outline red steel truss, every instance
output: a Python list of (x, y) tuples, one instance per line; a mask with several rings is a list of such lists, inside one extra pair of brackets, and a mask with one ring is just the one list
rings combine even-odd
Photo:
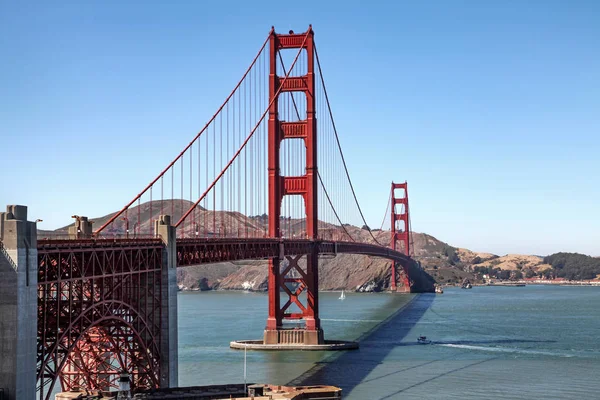
[[(303, 197), (306, 214), (306, 238), (316, 240), (318, 234), (317, 205), (317, 149), (315, 108), (314, 38), (312, 27), (304, 34), (278, 34), (272, 31), (270, 37), (269, 113), (268, 130), (269, 208), (269, 238), (281, 238), (280, 221), (281, 209), (284, 196), (298, 195)], [(274, 332), (282, 328), (284, 319), (303, 319), (306, 325), (305, 329), (316, 334), (311, 336), (322, 342), (322, 335), (318, 313), (318, 258), (314, 248), (312, 252), (306, 253), (306, 260), (304, 270), (298, 262), (300, 257), (270, 257), (269, 262), (269, 304), (266, 331)], [(306, 171), (304, 176), (281, 176), (280, 150), (283, 140), (303, 140), (306, 148)], [(306, 52), (307, 66), (307, 73), (303, 76), (286, 77), (282, 80), (277, 74), (277, 60), (281, 49), (298, 49)], [(280, 121), (278, 114), (279, 104), (278, 99), (282, 92), (297, 92), (306, 96), (306, 119), (292, 123)], [(292, 303), (297, 305), (301, 312), (295, 313), (285, 312)], [(282, 289), (288, 296), (287, 302), (282, 307), (280, 301), (280, 293)], [(299, 299), (299, 294), (306, 291), (306, 301), (304, 305)], [(281, 263), (284, 259), (287, 266), (281, 272)], [(266, 335), (265, 340), (270, 341)]]
[[(50, 399), (50, 395), (58, 380), (65, 391), (77, 386), (91, 389), (105, 389), (117, 387), (118, 374), (125, 369), (132, 377), (133, 387), (152, 388), (159, 386), (160, 365), (161, 271), (164, 249), (161, 239), (108, 239), (80, 240), (38, 240), (39, 269), (38, 276), (38, 380), (40, 399)], [(360, 243), (297, 239), (177, 239), (177, 267), (249, 259), (284, 259), (289, 262), (282, 274), (284, 282), (294, 282), (295, 288), (283, 287), (289, 298), (280, 310), (283, 318), (298, 318), (304, 315), (303, 304), (298, 298), (304, 288), (305, 273), (298, 262), (302, 256), (308, 255), (348, 253), (388, 258), (406, 267), (411, 260), (402, 253), (376, 245)], [(287, 310), (294, 303), (303, 313), (297, 315)]]
[[(410, 233), (408, 199), (407, 182), (397, 184), (392, 182), (391, 191), (391, 243), (390, 247), (394, 250), (400, 250), (410, 258), (410, 241), (409, 237)], [(390, 286), (391, 291), (397, 291), (397, 282), (400, 278), (403, 283), (403, 287), (405, 291), (410, 291), (410, 282), (407, 267), (403, 266), (402, 270), (398, 271), (395, 261), (392, 261), (391, 281)], [(400, 221), (404, 224), (400, 229), (397, 229), (397, 222)], [(402, 193), (398, 198), (395, 190), (402, 190)], [(403, 245), (398, 248), (396, 244), (399, 242)], [(399, 205), (399, 210), (395, 207)]]
[(64, 390), (79, 387), (105, 390), (116, 387), (119, 374), (124, 370), (131, 373), (133, 387), (154, 388), (159, 386), (160, 367), (161, 303), (161, 271), (163, 260), (163, 245), (160, 239), (132, 239), (128, 240), (38, 240), (39, 269), (38, 274), (38, 387), (40, 399), (48, 399), (58, 380)]
[[(389, 259), (407, 267), (411, 259), (404, 254), (382, 246), (355, 242), (345, 242), (321, 240), (314, 241), (301, 239), (224, 239), (216, 238), (212, 239), (201, 238), (197, 239), (177, 239), (177, 263), (179, 267), (238, 260), (269, 259), (275, 258), (286, 259), (309, 254), (326, 255), (334, 255), (339, 253), (360, 254)], [(287, 268), (290, 272), (293, 267)]]

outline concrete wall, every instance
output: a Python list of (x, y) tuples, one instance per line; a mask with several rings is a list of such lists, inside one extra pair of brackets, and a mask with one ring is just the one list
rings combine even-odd
[(0, 388), (4, 389), (4, 396), (10, 400), (35, 400), (36, 384), (37, 309), (37, 237), (35, 223), (27, 222), (27, 208), (23, 206), (7, 206), (7, 213), (0, 213), (0, 304)]
[(155, 223), (155, 232), (164, 242), (166, 251), (163, 252), (163, 262), (161, 296), (162, 315), (161, 326), (161, 341), (160, 345), (161, 359), (161, 365), (160, 388), (173, 388), (178, 387), (178, 337), (177, 294), (178, 289), (176, 272), (177, 262), (176, 232), (176, 228), (172, 226), (170, 216), (161, 216)]

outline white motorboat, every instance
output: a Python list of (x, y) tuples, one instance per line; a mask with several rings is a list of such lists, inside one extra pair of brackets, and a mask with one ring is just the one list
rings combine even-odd
[(419, 336), (417, 340), (418, 344), (431, 344), (431, 340), (427, 339), (427, 337), (425, 336)]

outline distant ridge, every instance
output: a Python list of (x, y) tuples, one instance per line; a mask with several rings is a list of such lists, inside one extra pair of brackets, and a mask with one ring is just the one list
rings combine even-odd
[[(413, 232), (413, 245), (414, 257), (429, 274), (440, 284), (456, 284), (467, 278), (476, 282), (481, 280), (482, 276), (493, 271), (507, 279), (517, 276), (552, 276), (553, 266), (544, 262), (544, 256), (512, 254), (501, 256), (454, 247), (426, 233)], [(339, 255), (332, 259), (320, 260), (320, 290), (340, 290), (377, 291), (388, 289), (390, 279), (390, 266), (387, 260), (357, 255)], [(181, 288), (190, 290), (227, 289), (237, 289), (266, 290), (266, 274), (265, 263), (261, 261), (246, 261), (233, 263), (214, 264), (210, 266), (191, 267), (178, 270), (178, 279)], [(231, 232), (239, 229), (242, 235), (266, 236), (269, 218), (265, 215), (247, 216), (238, 212), (209, 211), (198, 205), (193, 212), (195, 222), (186, 226), (186, 231), (197, 229), (201, 232)], [(152, 234), (152, 221), (162, 213), (172, 215), (175, 222), (194, 204), (188, 200), (177, 199), (142, 203), (132, 207), (127, 212), (130, 234), (137, 233), (141, 235)], [(107, 236), (126, 234), (126, 220), (119, 218), (102, 233)], [(368, 231), (352, 225), (345, 225), (352, 237), (359, 237), (361, 241), (375, 243)], [(304, 221), (291, 219), (283, 224), (290, 235), (299, 235), (304, 229)], [(390, 243), (391, 233), (387, 230), (372, 230), (373, 235), (381, 243)], [(71, 223), (53, 231), (38, 231), (38, 236), (43, 237), (66, 233)], [(99, 217), (90, 217), (96, 229), (109, 220), (116, 212)], [(333, 225), (320, 221), (320, 227), (333, 227)], [(600, 257), (589, 258), (596, 260)]]

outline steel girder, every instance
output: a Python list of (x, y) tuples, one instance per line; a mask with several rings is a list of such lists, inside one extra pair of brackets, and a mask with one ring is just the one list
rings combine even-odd
[(345, 242), (318, 240), (253, 238), (241, 239), (200, 238), (177, 239), (177, 255), (178, 267), (239, 260), (266, 259), (277, 257), (293, 256), (311, 254), (316, 245), (319, 255), (329, 255), (341, 253), (360, 254), (389, 259), (404, 265), (410, 264), (410, 258), (403, 253), (381, 246), (355, 242)]

